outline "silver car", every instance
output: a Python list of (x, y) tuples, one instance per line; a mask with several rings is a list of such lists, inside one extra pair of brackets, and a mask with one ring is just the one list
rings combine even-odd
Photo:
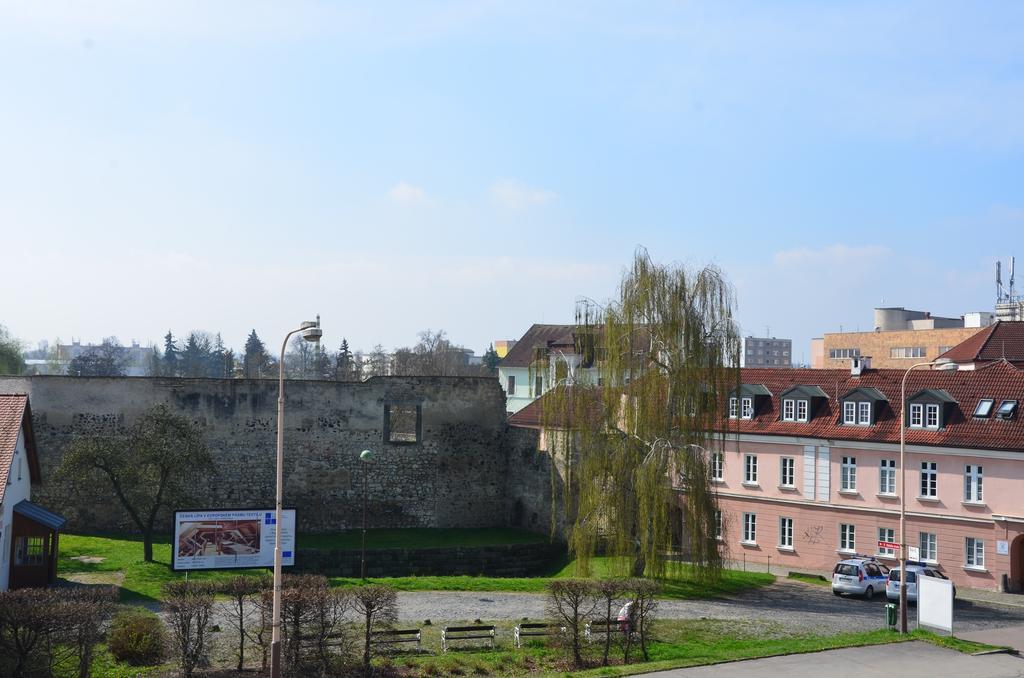
[(833, 570), (831, 589), (834, 595), (850, 594), (862, 596), (870, 600), (876, 593), (885, 591), (889, 572), (888, 568), (871, 557), (858, 557), (844, 560), (836, 564)]
[[(934, 567), (922, 564), (912, 564), (908, 563), (906, 567), (907, 571), (907, 602), (916, 602), (918, 597), (917, 584), (918, 577), (927, 576), (942, 579), (949, 579), (946, 575)], [(887, 598), (891, 601), (898, 601), (900, 596), (899, 590), (900, 584), (900, 571), (898, 567), (891, 570), (886, 587)], [(953, 589), (953, 596), (956, 597), (956, 588), (954, 584)]]

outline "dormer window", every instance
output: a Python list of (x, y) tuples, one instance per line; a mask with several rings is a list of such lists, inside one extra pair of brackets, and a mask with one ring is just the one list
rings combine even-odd
[(994, 399), (981, 399), (978, 403), (973, 415), (974, 417), (981, 418), (988, 418), (992, 413), (994, 403)]
[(816, 385), (799, 385), (789, 388), (780, 395), (782, 406), (782, 420), (805, 423), (809, 421), (820, 407), (827, 399), (827, 395)]
[(956, 402), (944, 389), (924, 389), (908, 399), (909, 403), (907, 413), (909, 428), (922, 428), (934, 430), (943, 429), (948, 421)]
[(1000, 406), (996, 413), (997, 418), (1006, 420), (1013, 419), (1017, 409), (1018, 401), (1014, 400), (1003, 400)]
[(732, 419), (752, 419), (761, 407), (761, 403), (771, 398), (771, 393), (761, 384), (743, 384), (729, 395), (728, 408), (728, 416)]
[(873, 426), (877, 421), (883, 405), (887, 400), (885, 395), (877, 389), (869, 387), (861, 387), (848, 392), (840, 398), (842, 405), (842, 424), (849, 426)]
[(783, 421), (808, 422), (809, 402), (805, 399), (799, 399), (787, 398), (783, 400)]
[(871, 411), (872, 407), (870, 402), (866, 401), (862, 401), (857, 403), (858, 408), (857, 425), (871, 425)]

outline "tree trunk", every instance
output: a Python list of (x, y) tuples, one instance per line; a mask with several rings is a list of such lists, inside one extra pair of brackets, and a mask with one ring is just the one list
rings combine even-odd
[(371, 630), (372, 612), (368, 608), (365, 615), (364, 657), (363, 655), (364, 672), (367, 677), (371, 674)]
[(153, 540), (152, 529), (148, 529), (143, 533), (144, 551), (144, 562), (153, 562)]
[(631, 576), (638, 578), (643, 577), (646, 569), (646, 557), (639, 549), (639, 544), (637, 547), (637, 551), (634, 556), (634, 561), (631, 570)]

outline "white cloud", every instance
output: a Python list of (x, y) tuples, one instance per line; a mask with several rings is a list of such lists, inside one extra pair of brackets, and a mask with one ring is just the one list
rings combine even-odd
[(423, 202), (426, 198), (426, 193), (424, 189), (404, 181), (401, 181), (389, 190), (388, 195), (394, 202), (406, 204)]
[(861, 265), (875, 265), (893, 253), (890, 248), (880, 245), (851, 246), (839, 243), (823, 247), (819, 249), (801, 248), (776, 252), (773, 258), (774, 264), (779, 267), (812, 266), (823, 267)]
[(553, 200), (557, 196), (554, 192), (544, 189), (532, 187), (515, 180), (507, 179), (495, 182), (490, 188), (490, 194), (493, 201), (507, 208), (519, 210), (534, 206), (543, 205)]

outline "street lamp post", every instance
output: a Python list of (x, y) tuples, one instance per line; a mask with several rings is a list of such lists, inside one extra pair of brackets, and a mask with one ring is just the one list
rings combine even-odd
[(367, 480), (369, 469), (369, 465), (374, 456), (372, 450), (363, 450), (359, 456), (360, 461), (363, 462), (362, 483), (362, 526), (361, 549), (361, 560), (360, 573), (361, 579), (366, 580), (366, 541), (367, 519)]
[(271, 654), (271, 678), (281, 678), (281, 608), (282, 574), (281, 541), (283, 501), (283, 452), (284, 398), (284, 361), (287, 342), (292, 335), (301, 332), (304, 340), (317, 343), (322, 335), (318, 315), (317, 321), (303, 321), (298, 328), (287, 333), (282, 344), (279, 366), (279, 387), (277, 429), (276, 464), (275, 548), (274, 553), (273, 594)]
[(905, 635), (908, 631), (907, 612), (907, 579), (906, 566), (907, 554), (906, 531), (906, 475), (905, 452), (906, 414), (907, 409), (906, 396), (906, 382), (910, 372), (919, 367), (933, 366), (939, 370), (945, 371), (956, 370), (958, 365), (947, 359), (938, 359), (934, 361), (918, 363), (909, 367), (902, 378), (901, 387), (900, 448), (900, 580), (900, 633)]

